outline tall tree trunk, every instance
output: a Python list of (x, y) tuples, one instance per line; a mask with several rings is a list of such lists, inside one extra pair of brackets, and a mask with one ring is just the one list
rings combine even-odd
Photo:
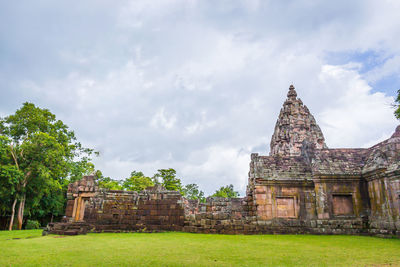
[(21, 230), (22, 228), (23, 221), (23, 217), (25, 201), (26, 194), (24, 193), (23, 197), (21, 199), (19, 207), (18, 216), (18, 229)]
[(12, 212), (10, 220), (9, 229), (9, 231), (11, 231), (13, 226), (15, 213), (15, 208), (17, 201), (17, 197), (15, 197), (12, 207)]
[(25, 191), (28, 180), (29, 175), (30, 177), (31, 171), (28, 171), (25, 177), (24, 181), (22, 185), (22, 191), (24, 192), (22, 197), (20, 201), (19, 209), (18, 214), (18, 229), (21, 230), (22, 228), (23, 221), (24, 211), (26, 196), (26, 191)]

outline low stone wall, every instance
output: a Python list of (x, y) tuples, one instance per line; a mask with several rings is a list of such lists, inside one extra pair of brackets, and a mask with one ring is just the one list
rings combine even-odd
[(255, 219), (249, 217), (247, 198), (234, 198), (230, 199), (226, 198), (211, 197), (206, 199), (206, 203), (191, 202), (186, 207), (187, 211), (185, 214), (185, 224), (183, 231), (187, 232), (202, 233), (223, 233), (230, 234), (239, 233), (244, 233), (244, 226), (248, 224)]
[(281, 219), (274, 219), (265, 221), (259, 220), (251, 220), (243, 219), (239, 220), (231, 219), (219, 220), (206, 215), (204, 219), (200, 219), (196, 221), (192, 221), (182, 229), (186, 232), (199, 233), (241, 234), (349, 234), (358, 235), (363, 234), (368, 235), (370, 232), (365, 228), (361, 219), (349, 220), (321, 220), (305, 221)]
[(178, 192), (168, 191), (144, 191), (139, 193), (135, 192), (117, 191), (107, 191), (99, 194), (92, 198), (86, 208), (84, 220), (88, 223), (95, 225), (94, 232), (139, 231), (181, 231), (184, 224), (184, 211), (182, 197)]
[[(82, 206), (84, 216), (79, 222), (72, 216), (64, 219), (64, 222), (56, 224), (49, 224), (47, 231), (50, 233), (71, 235), (76, 234), (84, 234), (88, 232), (133, 232), (137, 231), (144, 232), (173, 231), (182, 231), (185, 219), (184, 204), (184, 200), (179, 192), (166, 190), (161, 188), (153, 188), (139, 192), (111, 190), (98, 190), (92, 197), (78, 197), (80, 204), (75, 204), (79, 207)], [(84, 193), (78, 196), (85, 196)]]

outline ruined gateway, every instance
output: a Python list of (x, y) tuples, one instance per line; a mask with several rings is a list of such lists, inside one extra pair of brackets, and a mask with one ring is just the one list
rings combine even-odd
[(48, 225), (47, 231), (56, 234), (80, 234), (88, 232), (118, 232), (141, 231), (146, 232), (169, 231), (179, 231), (199, 233), (248, 234), (279, 233), (350, 234), (391, 235), (400, 236), (400, 125), (390, 138), (370, 148), (344, 149), (331, 149), (327, 147), (321, 130), (307, 108), (297, 96), (295, 89), (291, 84), (287, 97), (280, 112), (271, 141), (270, 156), (251, 155), (250, 167), (246, 197), (233, 199), (209, 198), (203, 203), (185, 199), (177, 192), (155, 187), (139, 192), (119, 191), (103, 189), (98, 187), (93, 176), (86, 176), (81, 180), (69, 185), (66, 218), (60, 223), (53, 223)]

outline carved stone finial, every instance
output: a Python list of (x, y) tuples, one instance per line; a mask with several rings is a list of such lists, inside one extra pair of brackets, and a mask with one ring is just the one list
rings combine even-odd
[(290, 85), (288, 94), (287, 95), (288, 98), (292, 100), (295, 100), (297, 96), (297, 93), (294, 86), (292, 85)]

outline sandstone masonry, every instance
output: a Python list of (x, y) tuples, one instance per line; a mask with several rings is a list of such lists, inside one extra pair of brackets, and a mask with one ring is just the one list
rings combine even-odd
[(183, 198), (178, 192), (168, 191), (160, 187), (153, 187), (140, 192), (119, 191), (102, 189), (98, 187), (93, 176), (86, 176), (81, 180), (69, 185), (65, 220), (61, 223), (48, 224), (47, 232), (58, 234), (83, 234), (89, 232), (102, 232), (141, 231), (145, 232), (168, 231), (180, 231), (200, 233), (249, 234), (278, 233), (349, 234), (360, 234), (384, 236), (400, 236), (400, 125), (390, 138), (370, 148), (342, 149), (330, 149), (326, 146), (323, 134), (309, 110), (297, 96), (294, 86), (290, 85), (288, 96), (280, 112), (271, 141), (270, 156), (251, 155), (250, 167), (246, 197), (233, 199), (215, 198), (208, 198), (205, 204)]

